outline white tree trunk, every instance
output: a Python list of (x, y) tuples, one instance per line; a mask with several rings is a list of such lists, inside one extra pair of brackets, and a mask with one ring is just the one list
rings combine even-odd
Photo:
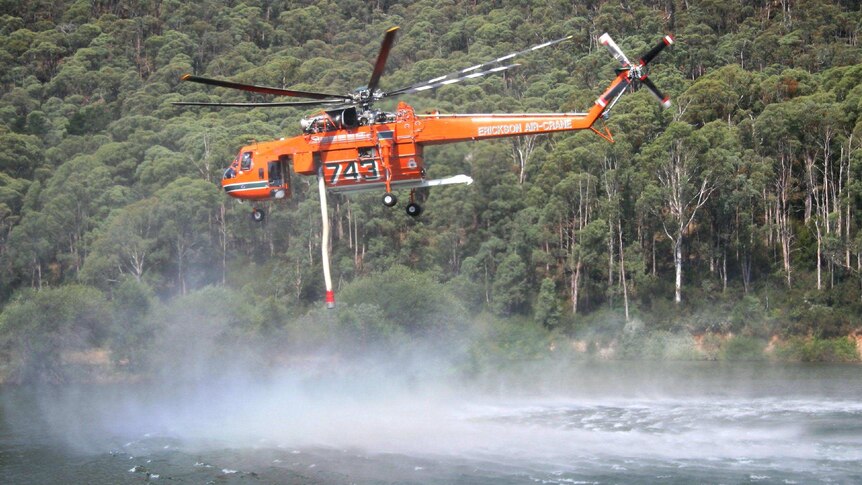
[(526, 177), (526, 167), (533, 151), (534, 151), (538, 135), (525, 135), (525, 136), (512, 137), (512, 151), (513, 157), (519, 168), (519, 184), (524, 184)]
[(674, 241), (674, 256), (675, 278), (675, 296), (674, 300), (677, 304), (681, 303), (682, 275), (682, 242), (680, 237)]
[(623, 292), (625, 316), (626, 323), (630, 320), (629, 309), (629, 305), (627, 293), (627, 288), (625, 268), (624, 253), (623, 236), (622, 231), (621, 222), (618, 218), (617, 224), (618, 226), (620, 261), (620, 280)]

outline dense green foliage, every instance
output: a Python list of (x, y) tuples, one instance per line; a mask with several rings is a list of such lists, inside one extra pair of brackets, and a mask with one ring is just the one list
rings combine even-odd
[(776, 350), (779, 357), (786, 360), (808, 362), (852, 362), (858, 360), (857, 346), (854, 341), (845, 337), (839, 337), (831, 339), (822, 339), (818, 338), (806, 339), (794, 337)]
[[(244, 1), (0, 0), (0, 333), (4, 338), (3, 357), (45, 377), (26, 362), (43, 359), (54, 373), (60, 349), (107, 346), (124, 366), (140, 364), (174, 312), (207, 304), (200, 322), (219, 320), (225, 341), (286, 340), (290, 328), (309, 323), (358, 342), (408, 338), (442, 329), (491, 340), (472, 360), (551, 348), (556, 338), (587, 338), (602, 347), (619, 338), (622, 355), (687, 358), (687, 351), (663, 350), (679, 336), (732, 332), (750, 340), (733, 340), (718, 356), (749, 355), (759, 338), (842, 338), (862, 327), (862, 51), (862, 12), (857, 1), (832, 0), (730, 2), (666, 0), (603, 1), (457, 0), (366, 1), (254, 0)], [(631, 55), (638, 55), (669, 31), (679, 40), (653, 63), (651, 78), (674, 99), (674, 108), (663, 112), (646, 91), (624, 96), (608, 121), (617, 142), (611, 145), (589, 132), (443, 146), (425, 150), (431, 177), (470, 173), (474, 185), (433, 190), (418, 221), (381, 206), (378, 194), (333, 198), (334, 270), (344, 305), (333, 315), (318, 310), (322, 294), (318, 210), (313, 181), (294, 177), (294, 198), (269, 205), (263, 226), (250, 222), (249, 208), (219, 193), (219, 173), (243, 143), (297, 134), (302, 110), (177, 109), (170, 101), (263, 100), (257, 96), (179, 82), (185, 72), (257, 84), (345, 92), (366, 82), (383, 32), (395, 24), (402, 28), (382, 82), (383, 89), (400, 87), (570, 33), (575, 41), (525, 57), (516, 71), (404, 98), (420, 111), (463, 112), (572, 111), (587, 108), (612, 77), (615, 64), (595, 39), (606, 30)], [(65, 306), (70, 299), (87, 300), (77, 314)], [(797, 360), (812, 360), (805, 348), (788, 351)], [(308, 332), (294, 334), (297, 341), (322, 342)], [(48, 340), (36, 348), (28, 335), (42, 333)], [(833, 352), (840, 361), (848, 358), (842, 343)], [(46, 307), (60, 316), (34, 318)], [(623, 333), (635, 319), (645, 328)]]
[(25, 381), (48, 380), (52, 381), (67, 380), (69, 367), (62, 365), (63, 352), (85, 351), (104, 342), (106, 330), (111, 324), (111, 314), (104, 296), (97, 289), (75, 285), (68, 285), (55, 289), (48, 289), (30, 294), (24, 293), (8, 304), (0, 318), (0, 327), (3, 331), (3, 346), (10, 355), (5, 359), (13, 365), (9, 371), (14, 379)]

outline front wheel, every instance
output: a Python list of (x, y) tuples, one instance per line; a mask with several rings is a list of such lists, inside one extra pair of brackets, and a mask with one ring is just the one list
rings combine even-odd
[(396, 205), (397, 201), (397, 199), (395, 195), (389, 192), (388, 192), (383, 195), (382, 201), (383, 203), (386, 207), (392, 207)]
[(251, 215), (254, 222), (258, 222), (259, 223), (263, 221), (265, 216), (264, 212), (260, 209), (254, 208)]
[(406, 206), (406, 213), (410, 216), (415, 218), (421, 215), (423, 211), (422, 207), (418, 204), (412, 202)]

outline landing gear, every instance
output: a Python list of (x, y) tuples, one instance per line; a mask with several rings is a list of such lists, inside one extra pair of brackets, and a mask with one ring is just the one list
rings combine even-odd
[(406, 213), (410, 216), (415, 218), (421, 215), (423, 211), (422, 207), (418, 204), (414, 202), (410, 202), (406, 207)]
[(396, 205), (397, 201), (397, 199), (395, 195), (390, 192), (386, 192), (383, 196), (382, 200), (383, 204), (387, 207), (392, 207)]
[(257, 208), (253, 208), (251, 216), (253, 221), (259, 223), (263, 221), (265, 216), (265, 213), (261, 210)]
[[(410, 216), (415, 218), (421, 215), (423, 211), (422, 206), (415, 201), (415, 189), (410, 192), (410, 201), (406, 207), (406, 213)], [(392, 192), (385, 192), (382, 198), (382, 203), (387, 207), (394, 207), (397, 203), (397, 198)]]
[(406, 213), (410, 216), (414, 218), (420, 216), (423, 211), (422, 207), (416, 201), (416, 189), (412, 189), (410, 193), (410, 201), (406, 208)]

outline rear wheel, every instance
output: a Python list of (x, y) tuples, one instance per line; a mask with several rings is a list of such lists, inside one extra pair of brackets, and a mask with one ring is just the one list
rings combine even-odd
[(382, 201), (383, 203), (386, 207), (392, 207), (396, 205), (397, 201), (397, 199), (395, 195), (389, 192), (388, 192), (383, 195)]
[(263, 211), (259, 209), (255, 208), (252, 211), (252, 220), (256, 222), (262, 222), (264, 219), (265, 215)]
[(410, 202), (406, 207), (406, 213), (410, 216), (415, 218), (421, 215), (423, 211), (422, 207), (418, 204), (414, 202)]

